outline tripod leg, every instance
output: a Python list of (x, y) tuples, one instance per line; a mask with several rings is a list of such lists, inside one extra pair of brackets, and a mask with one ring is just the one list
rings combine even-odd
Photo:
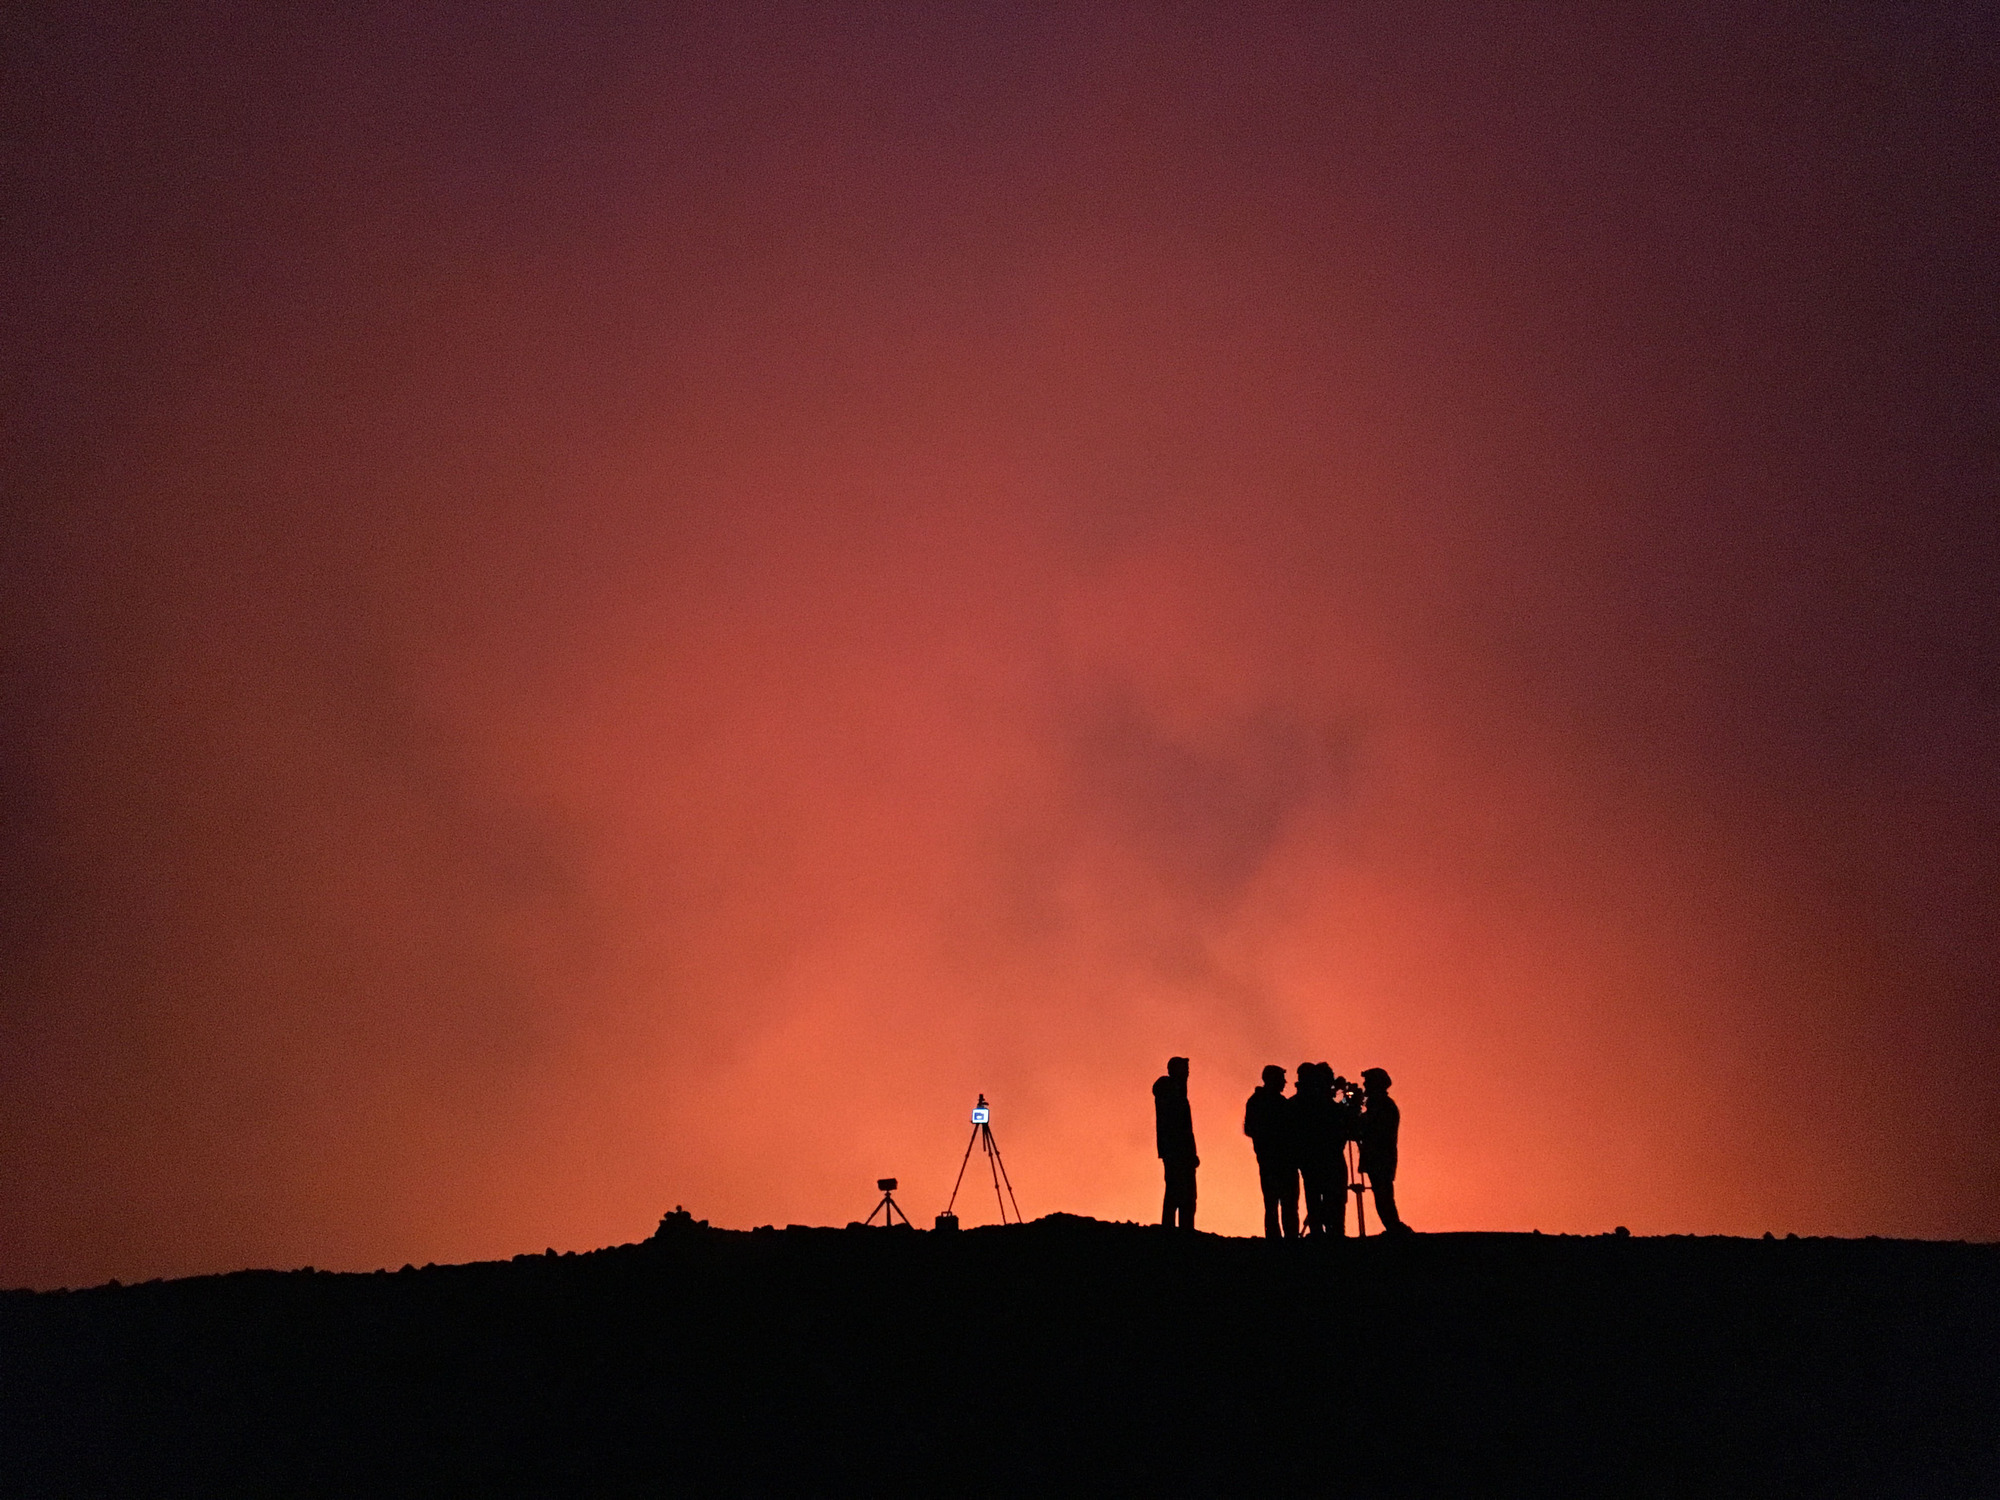
[(1358, 1238), (1365, 1238), (1367, 1234), (1365, 1222), (1365, 1204), (1363, 1180), (1359, 1165), (1358, 1148), (1350, 1144), (1350, 1190), (1354, 1197), (1356, 1218), (1356, 1233)]
[(955, 1205), (955, 1199), (963, 1178), (972, 1148), (979, 1138), (981, 1127), (974, 1125), (965, 1154), (962, 1159), (960, 1172), (955, 1181), (953, 1191), (945, 1212), (950, 1215)]
[(989, 1126), (981, 1126), (983, 1147), (989, 1163), (989, 1170), (993, 1183), (1002, 1224), (1007, 1224), (1007, 1205), (1001, 1194), (1001, 1187), (997, 1164), (998, 1160), (997, 1146), (992, 1136)]
[[(997, 1140), (992, 1138), (989, 1126), (988, 1136), (994, 1160), (998, 1167), (1000, 1178), (1006, 1185), (1007, 1195), (1010, 1201), (1014, 1200), (1014, 1193), (997, 1145)], [(1022, 1214), (1018, 1207), (1018, 1201), (1013, 1201), (1014, 1218), (1016, 1223), (1024, 1222)]]

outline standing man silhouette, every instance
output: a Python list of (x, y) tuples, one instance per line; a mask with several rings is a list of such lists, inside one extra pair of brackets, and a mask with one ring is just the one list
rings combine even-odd
[(1284, 1094), (1286, 1075), (1284, 1068), (1274, 1065), (1263, 1068), (1263, 1082), (1247, 1100), (1243, 1132), (1251, 1138), (1257, 1159), (1264, 1204), (1265, 1233), (1268, 1239), (1298, 1238), (1298, 1170), (1294, 1152), (1291, 1112)]
[(1193, 1231), (1196, 1205), (1196, 1170), (1199, 1164), (1187, 1095), (1189, 1060), (1183, 1056), (1168, 1059), (1167, 1073), (1153, 1084), (1156, 1120), (1156, 1141), (1165, 1176), (1162, 1226)]
[(1289, 1100), (1294, 1138), (1294, 1151), (1303, 1184), (1305, 1201), (1304, 1228), (1309, 1235), (1344, 1235), (1345, 1149), (1348, 1131), (1344, 1112), (1333, 1096), (1333, 1069), (1324, 1062), (1300, 1064), (1293, 1097)]
[(1412, 1233), (1399, 1217), (1394, 1195), (1400, 1119), (1399, 1108), (1388, 1092), (1393, 1080), (1384, 1069), (1372, 1068), (1360, 1075), (1365, 1089), (1365, 1106), (1360, 1121), (1359, 1171), (1367, 1177), (1374, 1196), (1377, 1214), (1385, 1233), (1392, 1235)]

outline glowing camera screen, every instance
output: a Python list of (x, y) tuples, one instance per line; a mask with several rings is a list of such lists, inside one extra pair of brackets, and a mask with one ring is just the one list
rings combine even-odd
[(987, 1123), (990, 1118), (990, 1110), (986, 1105), (980, 1105), (973, 1110), (971, 1116), (971, 1122), (975, 1124)]

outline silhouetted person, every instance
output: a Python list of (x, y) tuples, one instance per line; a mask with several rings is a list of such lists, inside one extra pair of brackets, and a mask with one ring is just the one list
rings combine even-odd
[(1410, 1233), (1398, 1215), (1394, 1194), (1400, 1110), (1388, 1092), (1392, 1082), (1390, 1075), (1379, 1067), (1363, 1071), (1362, 1080), (1365, 1090), (1365, 1105), (1361, 1120), (1359, 1172), (1367, 1176), (1374, 1196), (1377, 1214), (1386, 1234)]
[(1314, 1234), (1344, 1235), (1344, 1204), (1347, 1187), (1345, 1148), (1349, 1135), (1348, 1112), (1334, 1098), (1334, 1072), (1327, 1063), (1300, 1064), (1294, 1094), (1287, 1104), (1291, 1112), (1295, 1154), (1304, 1188), (1306, 1232)]
[(1196, 1205), (1196, 1170), (1199, 1164), (1187, 1095), (1188, 1058), (1178, 1057), (1168, 1059), (1168, 1072), (1154, 1083), (1157, 1152), (1163, 1164), (1165, 1181), (1162, 1226), (1193, 1230)]
[(1247, 1100), (1243, 1131), (1252, 1139), (1259, 1167), (1267, 1239), (1298, 1237), (1298, 1170), (1295, 1157), (1290, 1107), (1284, 1093), (1286, 1077), (1284, 1068), (1274, 1065), (1263, 1068), (1263, 1082)]

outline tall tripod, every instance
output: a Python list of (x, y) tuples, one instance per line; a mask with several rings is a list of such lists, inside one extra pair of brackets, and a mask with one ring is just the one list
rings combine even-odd
[(1351, 1140), (1345, 1145), (1349, 1191), (1354, 1195), (1357, 1232), (1359, 1237), (1366, 1237), (1365, 1216), (1365, 1195), (1367, 1188), (1363, 1183), (1359, 1163), (1359, 1143)]
[[(981, 1145), (988, 1160), (1002, 1223), (1008, 1223), (1007, 1212), (1011, 1202), (1015, 1223), (1023, 1222), (998, 1146), (990, 1127), (990, 1109), (982, 1093), (972, 1114), (973, 1131), (945, 1214), (950, 1216), (974, 1145)], [(1005, 1198), (1000, 1190), (1005, 1182)]]

